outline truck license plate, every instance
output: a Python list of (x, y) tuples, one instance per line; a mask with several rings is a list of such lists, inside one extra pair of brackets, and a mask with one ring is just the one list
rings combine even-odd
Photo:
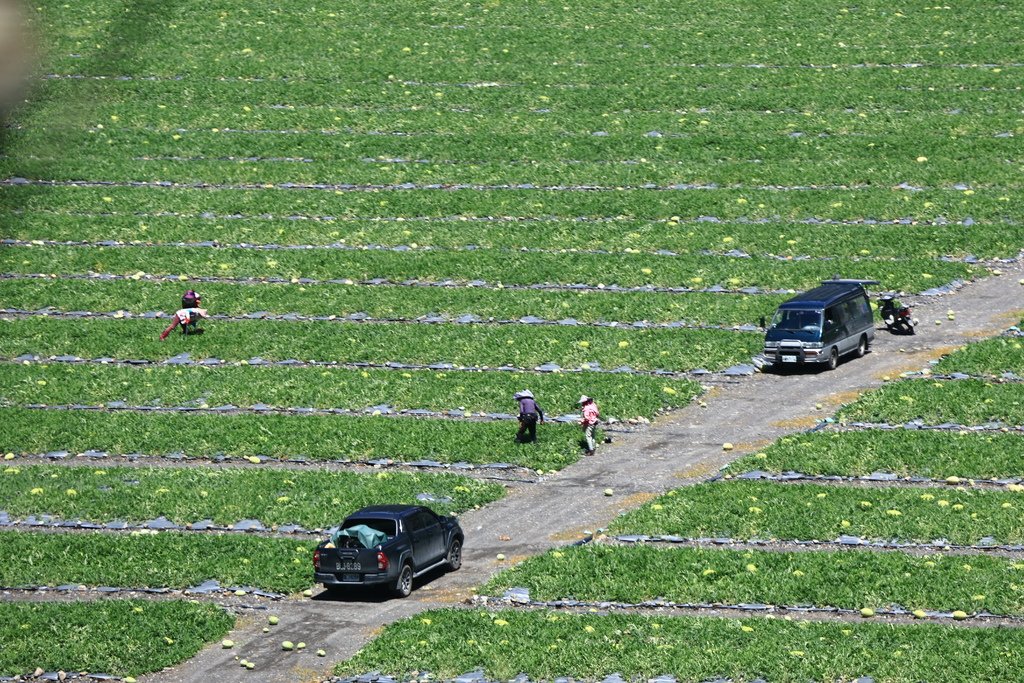
[(344, 573), (341, 577), (341, 581), (346, 582), (360, 582), (360, 575), (356, 573)]
[(782, 357), (782, 361), (785, 362), (793, 363), (797, 362), (797, 356), (793, 355), (783, 355)]
[(359, 562), (351, 561), (338, 561), (336, 564), (336, 571), (341, 572), (343, 571), (350, 572), (354, 571), (357, 572), (361, 570), (361, 566)]

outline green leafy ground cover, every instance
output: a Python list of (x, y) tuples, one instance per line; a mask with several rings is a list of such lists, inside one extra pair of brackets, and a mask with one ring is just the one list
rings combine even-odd
[(483, 482), (456, 475), (397, 472), (374, 473), (281, 471), (266, 469), (138, 468), (83, 466), (19, 465), (4, 467), (0, 479), (0, 497), (5, 511), (16, 518), (47, 513), (63, 518), (103, 522), (118, 519), (137, 523), (161, 516), (183, 525), (209, 518), (223, 526), (244, 519), (259, 519), (265, 526), (295, 524), (308, 528), (330, 528), (359, 508), (384, 501), (399, 504), (421, 505), (416, 496), (427, 492), (439, 500), (428, 505), (440, 514), (455, 514), (495, 501), (505, 494), (502, 484)]
[(851, 680), (864, 674), (888, 683), (912, 683), (925, 676), (932, 681), (961, 681), (965, 672), (989, 680), (1011, 680), (1020, 664), (1019, 632), (1005, 628), (966, 629), (928, 625), (901, 626), (859, 623), (829, 623), (751, 618), (746, 620), (615, 614), (583, 615), (544, 611), (494, 611), (448, 609), (427, 611), (387, 626), (381, 635), (352, 658), (335, 666), (336, 674), (353, 675), (375, 670), (398, 676), (426, 670), (441, 678), (481, 669), (489, 679), (506, 680), (525, 672), (532, 680), (553, 679), (570, 670), (579, 679), (599, 680), (609, 674), (649, 679), (664, 674), (685, 681), (701, 681), (723, 676), (740, 681), (761, 677), (769, 681)]
[(311, 585), (312, 571), (311, 557), (316, 542), (240, 535), (217, 536), (190, 532), (161, 532), (155, 535), (132, 535), (94, 532), (63, 534), (40, 532), (2, 531), (0, 537), (3, 545), (17, 561), (0, 563), (0, 585), (7, 587), (74, 584), (128, 588), (189, 588), (211, 579), (219, 581), (222, 586), (251, 586), (271, 591), (289, 593), (305, 589)]
[[(247, 78), (222, 78), (196, 71), (152, 78), (139, 87), (139, 77), (124, 82), (113, 78), (83, 82), (74, 78), (54, 78), (39, 87), (46, 94), (20, 116), (56, 128), (61, 121), (45, 116), (76, 100), (81, 91), (104, 94), (104, 100), (92, 103), (97, 116), (84, 121), (114, 130), (155, 125), (168, 129), (181, 120), (203, 127), (259, 128), (266, 117), (284, 111), (312, 123), (319, 112), (329, 113), (328, 126), (342, 128), (369, 120), (393, 121), (396, 116), (421, 131), (425, 117), (431, 119), (429, 130), (483, 131), (471, 122), (476, 114), (492, 115), (496, 132), (523, 132), (523, 144), (529, 144), (528, 133), (535, 128), (546, 130), (571, 121), (583, 122), (578, 132), (597, 130), (647, 132), (649, 123), (688, 124), (689, 133), (724, 130), (726, 116), (759, 119), (743, 131), (746, 135), (796, 128), (840, 137), (855, 130), (882, 133), (910, 118), (941, 121), (940, 110), (957, 107), (961, 113), (944, 115), (971, 124), (1011, 117), (1015, 94), (1014, 73), (1019, 69), (1005, 64), (999, 73), (981, 64), (955, 70), (949, 60), (936, 60), (936, 67), (925, 71), (879, 64), (836, 64), (810, 70), (784, 60), (776, 69), (736, 68), (705, 68), (676, 64), (669, 85), (701, 90), (681, 106), (679, 94), (666, 87), (651, 87), (640, 81), (590, 81), (587, 88), (570, 88), (571, 83), (533, 83), (517, 78), (485, 88), (486, 80), (425, 83), (403, 78), (380, 78), (352, 70), (335, 79), (307, 77), (302, 73), (282, 74), (262, 73), (258, 88)], [(82, 75), (85, 67), (98, 69), (97, 63), (66, 60), (64, 75)], [(151, 107), (136, 106), (133, 118), (123, 117), (125, 105), (153, 103)], [(936, 136), (935, 127), (910, 130), (918, 136)], [(409, 54), (396, 56), (404, 71), (411, 68)], [(829, 116), (843, 119), (845, 126), (823, 126)], [(656, 138), (648, 147), (655, 154), (667, 140)], [(850, 100), (866, 91), (875, 96), (871, 102)], [(716, 105), (701, 112), (694, 106), (701, 101)], [(488, 150), (487, 158), (502, 156), (506, 149)], [(59, 37), (62, 27), (54, 25), (49, 36)], [(558, 149), (546, 151), (545, 157), (559, 155)], [(546, 107), (539, 98), (549, 94)], [(106, 115), (121, 115), (115, 122)], [(504, 25), (503, 36), (512, 36)]]
[(620, 547), (591, 544), (556, 550), (530, 559), (488, 581), (478, 591), (485, 595), (500, 595), (511, 587), (526, 587), (534, 600), (556, 600), (570, 597), (578, 600), (638, 603), (659, 598), (682, 603), (806, 605), (877, 609), (896, 605), (911, 609), (973, 612), (987, 610), (995, 614), (1019, 614), (1024, 608), (1024, 586), (1018, 585), (1024, 565), (1007, 559), (978, 556), (911, 556), (900, 553), (844, 552), (778, 552), (640, 546)]
[(1019, 513), (1024, 501), (1019, 493), (1004, 491), (919, 488), (862, 488), (754, 482), (730, 482), (673, 490), (636, 510), (617, 518), (608, 527), (612, 534), (674, 535), (684, 537), (728, 537), (738, 539), (834, 540), (843, 534), (869, 539), (926, 542), (944, 538), (954, 544), (974, 544), (989, 536), (998, 544), (1015, 544), (1024, 540), (1024, 519)]
[[(387, 244), (480, 247), (470, 251), (264, 252), (238, 249), (9, 247), (0, 252), (0, 271), (14, 274), (165, 273), (187, 277), (181, 284), (49, 282), (37, 292), (2, 299), (38, 306), (173, 309), (189, 277), (405, 278), (640, 285), (806, 288), (831, 275), (880, 279), (884, 288), (915, 292), (984, 273), (983, 267), (937, 261), (936, 255), (1013, 256), (1021, 239), (1017, 207), (1020, 67), (1011, 30), (1024, 15), (1021, 7), (905, 6), (873, 0), (857, 4), (713, 3), (688, 14), (666, 0), (629, 8), (598, 2), (444, 7), (420, 0), (391, 5), (291, 8), (263, 0), (230, 0), (214, 8), (199, 3), (43, 2), (32, 15), (47, 54), (42, 72), (86, 77), (44, 80), (12, 122), (0, 164), (0, 177), (121, 182), (91, 187), (15, 186), (0, 192), (0, 215), (8, 234), (28, 239)], [(696, 619), (510, 614), (505, 616), (443, 611), (401, 623), (341, 668), (457, 675), (480, 668), (501, 679), (526, 671), (534, 679), (673, 674), (682, 679), (837, 680), (868, 674), (879, 680), (1012, 680), (1020, 666), (1016, 631)], [(165, 358), (181, 351), (239, 361), (253, 356), (522, 366), (554, 361), (563, 366), (721, 368), (759, 351), (757, 335), (695, 334), (438, 326), (412, 332), (386, 326), (209, 323), (210, 335), (156, 346), (157, 321), (21, 321), (0, 323), (0, 352)], [(515, 462), (549, 470), (576, 459), (578, 428), (546, 424), (537, 447), (515, 448), (510, 425), (415, 420), (61, 413), (4, 408), (6, 451), (33, 452), (50, 449), (296, 455)], [(717, 485), (701, 488), (677, 509), (669, 496), (636, 514), (671, 533), (712, 523), (750, 534), (832, 538), (844, 532), (890, 538), (1021, 539), (1010, 493), (905, 491), (841, 490)], [(271, 549), (273, 540), (28, 534), (4, 544), (31, 582), (194, 583), (209, 577), (293, 591), (308, 584), (308, 547)], [(205, 291), (214, 310), (376, 311), (465, 312), (467, 304), (548, 317), (752, 322), (762, 311), (714, 302), (701, 314), (663, 304), (665, 297), (462, 291), (289, 286), (251, 289), (220, 283)], [(49, 396), (69, 396), (88, 373), (77, 370), (65, 386), (34, 385)], [(241, 395), (236, 379), (208, 386), (212, 397)], [(765, 255), (836, 257), (783, 264)], [(222, 558), (259, 557), (261, 567), (247, 569)], [(421, 189), (332, 188), (335, 182)], [(811, 218), (855, 222), (828, 226), (793, 224)], [(756, 256), (750, 260), (721, 256), (734, 247)], [(615, 254), (558, 253), (563, 249), (607, 249)], [(660, 396), (630, 398), (638, 405), (663, 405)], [(336, 222), (288, 220), (288, 216), (337, 217)], [(128, 186), (137, 181), (168, 181), (172, 186)], [(323, 189), (296, 190), (301, 182), (324, 183)], [(289, 386), (282, 396), (312, 395)]]
[(997, 375), (1006, 372), (1012, 372), (1019, 375), (1024, 374), (1024, 344), (1019, 337), (998, 337), (973, 343), (959, 349), (939, 361), (932, 371), (940, 374), (958, 372), (983, 375)]
[(227, 361), (247, 360), (256, 356), (269, 360), (306, 360), (384, 363), (394, 361), (422, 364), (443, 362), (476, 367), (497, 367), (507, 364), (527, 370), (552, 361), (565, 368), (579, 368), (590, 362), (609, 370), (626, 364), (639, 370), (719, 370), (737, 363), (748, 363), (764, 344), (761, 336), (721, 330), (573, 328), (550, 326), (511, 326), (467, 328), (456, 324), (429, 326), (422, 325), (319, 322), (283, 323), (260, 321), (215, 321), (203, 323), (208, 333), (201, 337), (184, 337), (174, 332), (164, 343), (158, 339), (167, 321), (98, 319), (76, 320), (30, 318), (14, 320), (0, 318), (0, 355), (11, 359), (25, 353), (48, 355), (74, 354), (85, 358), (162, 359), (187, 351), (195, 361), (211, 356)]
[[(197, 2), (143, 12), (154, 34), (146, 35), (151, 52), (127, 56), (119, 51), (88, 53), (99, 64), (126, 66), (143, 73), (199, 73), (302, 74), (345, 77), (357, 63), (364, 79), (403, 66), (407, 72), (438, 78), (476, 73), (483, 78), (551, 82), (553, 77), (575, 75), (584, 82), (602, 74), (601, 82), (628, 83), (636, 90), (653, 81), (615, 79), (644, 73), (642, 65), (622, 59), (650, 40), (651, 68), (676, 64), (732, 62), (743, 45), (756, 44), (765, 64), (829, 64), (842, 54), (842, 63), (899, 64), (921, 59), (937, 62), (1012, 61), (1013, 50), (1001, 40), (1008, 24), (1020, 18), (1020, 8), (1012, 7), (1001, 13), (977, 13), (967, 6), (946, 11), (920, 8), (903, 13), (875, 0), (852, 12), (835, 5), (810, 8), (797, 4), (781, 4), (771, 21), (761, 20), (758, 3), (749, 0), (731, 6), (713, 5), (700, 16), (679, 15), (671, 2), (657, 2), (633, 13), (591, 1), (566, 10), (561, 5), (533, 4), (527, 14), (502, 6), (485, 13), (462, 7), (442, 11), (424, 2), (408, 2), (402, 19), (383, 23), (379, 8), (363, 7), (343, 14), (329, 7), (290, 13), (268, 4), (247, 5), (239, 1), (223, 4), (221, 12), (210, 12)], [(70, 48), (78, 38), (102, 38), (110, 28), (103, 20), (116, 15), (117, 1), (101, 2), (88, 13), (50, 4), (38, 20), (42, 27), (53, 26), (64, 47)], [(315, 63), (300, 60), (308, 54), (288, 38), (300, 33), (309, 45), (330, 46), (326, 53), (334, 58)], [(260, 19), (280, 23), (246, 53)], [(944, 51), (950, 37), (942, 32), (952, 26), (968, 26), (950, 54)], [(565, 29), (592, 21), (587, 41), (572, 41)], [(571, 41), (577, 63), (551, 63), (552, 53), (566, 48)], [(816, 35), (808, 26), (829, 25), (840, 35)], [(777, 35), (801, 35), (800, 45), (780, 44)], [(423, 22), (438, 28), (427, 33), (434, 41), (422, 46)], [(698, 38), (682, 46), (673, 37), (679, 32)], [(72, 57), (53, 57), (55, 66), (76, 65)], [(188, 15), (197, 17), (193, 25), (175, 23)], [(903, 42), (889, 41), (893, 33), (913, 38)], [(839, 50), (835, 38), (850, 42), (851, 48)], [(379, 37), (366, 35), (371, 28), (380, 32)]]
[[(17, 145), (41, 144), (47, 132), (79, 137), (82, 155), (129, 160), (169, 152), (188, 158), (188, 153), (229, 152), (240, 137), (278, 138), (267, 148), (295, 152), (298, 134), (335, 133), (343, 142), (336, 146), (304, 147), (295, 162), (314, 156), (327, 160), (377, 162), (383, 168), (388, 160), (404, 159), (423, 167), (439, 154), (447, 161), (475, 162), (479, 173), (488, 164), (537, 158), (524, 172), (558, 161), (597, 162), (631, 158), (645, 172), (667, 162), (708, 175), (731, 160), (747, 162), (748, 172), (739, 182), (784, 176), (796, 162), (819, 160), (846, 148), (829, 177), (849, 183), (843, 172), (877, 150), (866, 143), (884, 140), (900, 151), (899, 139), (928, 140), (939, 155), (925, 165), (910, 157), (893, 157), (896, 169), (906, 163), (907, 181), (942, 180), (946, 156), (958, 156), (954, 141), (939, 132), (957, 125), (958, 134), (987, 151), (997, 145), (1010, 146), (1013, 142), (994, 136), (1003, 124), (1012, 129), (1012, 66), (1001, 76), (980, 68), (908, 76), (905, 69), (825, 69), (794, 74), (794, 69), (719, 69), (675, 68), (671, 88), (701, 90), (697, 98), (715, 106), (700, 111), (661, 88), (638, 89), (633, 83), (603, 82), (584, 90), (516, 80), (487, 87), (465, 87), (484, 83), (419, 83), (397, 78), (346, 79), (344, 92), (331, 80), (299, 74), (263, 78), (257, 88), (243, 80), (196, 72), (139, 83), (139, 79), (92, 82), (72, 77), (49, 80), (38, 88), (39, 103), (21, 116), (31, 126), (16, 133)], [(102, 97), (80, 128), (54, 116), (85, 93)], [(964, 159), (966, 167), (986, 181), (1011, 178), (1007, 162), (982, 168), (976, 159)], [(757, 157), (782, 162), (776, 167), (758, 169), (736, 135), (766, 143)], [(712, 144), (725, 154), (716, 156), (699, 144), (686, 158), (678, 154), (689, 138)], [(870, 102), (843, 102), (870, 91), (876, 97)], [(484, 134), (489, 131), (499, 144), (487, 148)], [(405, 132), (398, 141), (379, 133)], [(604, 172), (613, 179), (619, 170), (612, 167)], [(879, 169), (872, 176), (880, 179), (888, 169)], [(82, 62), (70, 74), (82, 74)], [(239, 158), (253, 157), (251, 147)], [(792, 156), (778, 158), (785, 148)], [(288, 131), (293, 141), (280, 140)], [(491, 126), (486, 132), (479, 119)]]
[(928, 424), (941, 424), (949, 422), (967, 425), (981, 425), (996, 421), (1013, 426), (1024, 425), (1024, 384), (994, 384), (980, 380), (941, 381), (916, 379), (896, 382), (864, 395), (855, 403), (840, 410), (836, 416), (839, 421), (899, 424), (918, 419)]
[[(983, 188), (967, 190), (923, 189), (919, 192), (842, 189), (818, 189), (811, 191), (786, 191), (750, 188), (667, 192), (638, 189), (587, 192), (534, 189), (488, 189), (452, 191), (412, 189), (391, 192), (314, 190), (308, 191), (279, 187), (255, 189), (204, 189), (187, 187), (75, 186), (8, 186), (0, 200), (0, 210), (105, 213), (126, 215), (170, 212), (193, 216), (201, 213), (256, 215), (320, 215), (367, 219), (382, 218), (518, 217), (530, 219), (619, 218), (662, 221), (674, 216), (686, 217), (715, 216), (723, 220), (798, 220), (810, 217), (838, 220), (860, 219), (895, 220), (909, 215), (922, 220), (944, 219), (959, 222), (970, 216), (974, 221), (1005, 221), (1008, 198), (1004, 191)], [(236, 241), (246, 240), (243, 232)]]
[(844, 432), (819, 432), (783, 437), (758, 453), (741, 458), (729, 465), (726, 471), (733, 474), (756, 470), (778, 473), (790, 470), (813, 475), (861, 476), (876, 472), (891, 472), (906, 476), (913, 475), (942, 479), (949, 477), (997, 479), (1023, 476), (1024, 440), (1013, 434), (964, 434), (928, 431), (902, 431), (898, 432), (867, 430)]
[(198, 287), (204, 303), (215, 314), (244, 315), (257, 311), (344, 316), (360, 311), (376, 318), (415, 318), (433, 313), (455, 318), (470, 313), (482, 319), (516, 320), (530, 315), (552, 321), (573, 318), (583, 322), (611, 321), (690, 322), (715, 325), (756, 324), (761, 316), (770, 316), (786, 295), (732, 295), (694, 292), (681, 295), (662, 293), (622, 293), (589, 290), (581, 292), (447, 288), (431, 288), (279, 284), (175, 283), (146, 281), (20, 280), (0, 280), (0, 296), (6, 307), (33, 310), (48, 306), (64, 311), (85, 310), (101, 312), (122, 310), (140, 313), (157, 309), (171, 312), (185, 287)]
[(6, 247), (0, 254), (0, 271), (7, 273), (45, 273), (103, 272), (119, 274), (147, 273), (165, 275), (245, 277), (305, 277), (321, 280), (344, 278), (359, 281), (382, 277), (398, 282), (409, 280), (467, 282), (479, 279), (492, 284), (580, 283), (628, 286), (707, 287), (715, 284), (737, 289), (748, 286), (807, 289), (839, 272), (844, 276), (879, 280), (898, 290), (918, 291), (980, 273), (979, 267), (959, 262), (947, 262), (913, 256), (898, 260), (868, 260), (840, 257), (830, 260), (783, 261), (765, 257), (738, 258), (691, 255), (655, 258), (647, 254), (534, 253), (515, 251), (413, 251), (400, 253), (389, 251), (282, 251), (271, 254), (247, 249), (222, 249), (168, 246), (95, 248), (32, 245)]
[[(727, 230), (737, 246), (756, 254), (762, 251), (744, 240), (748, 228), (754, 228), (752, 239), (763, 241), (765, 251), (783, 254), (803, 243), (798, 232), (796, 244), (790, 245), (795, 228), (784, 222), (811, 219), (898, 222), (909, 216), (924, 221), (975, 221), (975, 227), (953, 225), (946, 228), (952, 240), (962, 235), (967, 241), (963, 248), (986, 254), (987, 245), (999, 245), (997, 253), (1014, 254), (1013, 230), (1006, 223), (1006, 195), (984, 189), (957, 191), (932, 190), (877, 193), (854, 190), (820, 190), (801, 192), (725, 189), (713, 191), (667, 192), (628, 190), (609, 192), (567, 192), (536, 190), (491, 190), (447, 192), (424, 190), (403, 190), (380, 200), (380, 192), (299, 191), (282, 189), (251, 190), (124, 187), (13, 187), (7, 187), (0, 199), (0, 210), (20, 216), (53, 215), (55, 238), (84, 239), (93, 234), (86, 220), (82, 238), (68, 233), (66, 216), (111, 214), (124, 220), (131, 218), (147, 227), (130, 236), (112, 229), (109, 238), (152, 239), (151, 229), (162, 235), (163, 213), (192, 217), (213, 214), (212, 229), (197, 230), (182, 241), (214, 239), (227, 243), (243, 242), (256, 243), (262, 234), (225, 216), (236, 215), (269, 218), (293, 216), (336, 216), (337, 223), (323, 222), (324, 231), (315, 236), (302, 221), (294, 221), (272, 241), (287, 243), (292, 229), (306, 242), (325, 243), (347, 238), (345, 225), (351, 221), (409, 221), (400, 227), (405, 241), (428, 245), (417, 237), (427, 219), (456, 220), (463, 229), (463, 240), (486, 247), (493, 225), (476, 219), (511, 217), (532, 226), (567, 220), (576, 237), (561, 237), (566, 228), (533, 238), (534, 229), (521, 230), (512, 246), (606, 247), (618, 244), (649, 251), (668, 241), (669, 248), (680, 252), (677, 234), (695, 239), (691, 246), (717, 250), (723, 246), (721, 230)], [(876, 227), (860, 226), (809, 226), (820, 231), (818, 250), (810, 248), (811, 253), (861, 255), (860, 248), (877, 246), (871, 236)], [(673, 216), (689, 220), (712, 215), (723, 221), (768, 221), (765, 225), (690, 224), (668, 225)], [(610, 219), (624, 223), (622, 233), (610, 244), (599, 223)], [(899, 253), (927, 254), (931, 241), (923, 250), (914, 242)], [(837, 252), (828, 253), (826, 236), (838, 232)], [(656, 224), (636, 236), (635, 221)], [(865, 244), (857, 248), (857, 231), (865, 233)], [(33, 239), (52, 237), (49, 231), (34, 233)], [(589, 242), (589, 229), (596, 229), (597, 242)], [(774, 234), (769, 230), (781, 221), (780, 230)], [(998, 224), (986, 230), (982, 221)], [(917, 228), (909, 226), (909, 236), (915, 236)], [(579, 226), (577, 220), (597, 221)]]
[[(694, 134), (678, 123), (654, 122), (671, 136), (651, 158), (622, 159), (622, 152), (601, 147), (588, 140), (587, 122), (565, 122), (570, 126), (584, 125), (558, 157), (531, 164), (494, 158), (491, 145), (535, 158), (563, 142), (564, 132), (534, 129), (525, 144), (520, 133), (495, 131), (486, 139), (476, 132), (429, 129), (420, 133), (406, 112), (394, 117), (394, 124), (376, 115), (367, 123), (403, 133), (404, 145), (368, 131), (340, 130), (330, 113), (309, 117), (307, 112), (273, 112), (252, 130), (249, 122), (239, 122), (244, 130), (225, 133), (190, 125), (177, 129), (188, 141), (175, 140), (163, 126), (134, 129), (113, 128), (112, 134), (66, 133), (61, 137), (81, 150), (80, 155), (34, 162), (67, 177), (127, 182), (141, 179), (215, 183), (318, 183), (336, 173), (352, 184), (387, 185), (419, 181), (426, 176), (443, 177), (446, 183), (506, 186), (510, 179), (544, 188), (591, 184), (599, 176), (602, 188), (635, 187), (653, 183), (669, 188), (701, 178), (704, 184), (739, 185), (755, 189), (769, 185), (805, 187), (808, 177), (829, 178), (829, 185), (873, 183), (891, 186), (913, 179), (942, 188), (951, 185), (943, 171), (923, 172), (911, 154), (880, 170), (872, 147), (916, 126), (935, 126), (936, 120), (915, 116), (882, 133), (862, 133), (863, 137), (836, 137), (814, 146), (782, 132), (765, 131), (743, 138), (729, 137), (726, 126), (735, 124), (733, 131), (756, 127), (762, 117), (720, 116), (719, 130)], [(974, 183), (1001, 189), (1013, 188), (1018, 181), (1013, 164), (986, 164), (983, 160), (1011, 150), (1012, 141), (993, 137), (1000, 130), (1013, 130), (1015, 122), (1010, 117), (1000, 120), (987, 119), (978, 124), (968, 121), (958, 139), (924, 139), (937, 162), (956, 160), (961, 137), (969, 137), (980, 157), (964, 163)], [(340, 133), (354, 142), (335, 153), (319, 148), (311, 159), (309, 145), (287, 130), (296, 126), (308, 130)], [(295, 161), (238, 162), (251, 157), (254, 145)], [(0, 174), (33, 169), (32, 161), (0, 162)], [(632, 142), (630, 138), (643, 138), (643, 131), (618, 132), (612, 145)], [(760, 143), (758, 162), (752, 161), (744, 143)], [(842, 127), (850, 120), (847, 115), (822, 124)], [(822, 148), (844, 161), (841, 167), (822, 155)], [(125, 106), (120, 115), (135, 118), (134, 106)], [(680, 157), (693, 149), (704, 150), (679, 161)], [(429, 126), (437, 116), (423, 117)], [(395, 156), (413, 161), (394, 163)], [(41, 126), (39, 136), (51, 132)]]
[(1015, 256), (1024, 237), (1024, 226), (1000, 222), (977, 224), (904, 224), (894, 219), (874, 224), (822, 225), (776, 218), (764, 224), (737, 220), (696, 220), (696, 216), (641, 220), (623, 217), (548, 217), (516, 216), (470, 219), (387, 216), (367, 218), (345, 214), (331, 215), (291, 213), (284, 197), (276, 215), (204, 215), (201, 210), (191, 209), (178, 216), (138, 215), (130, 210), (83, 212), (67, 212), (58, 208), (5, 214), (4, 222), (10, 237), (25, 240), (103, 241), (184, 243), (214, 240), (224, 243), (296, 245), (399, 246), (445, 249), (486, 248), (490, 249), (603, 250), (617, 253), (629, 250), (654, 253), (663, 249), (679, 254), (704, 252), (723, 253), (736, 249), (755, 255), (834, 257), (840, 255), (868, 258), (905, 257), (911, 247), (916, 255), (933, 257), (974, 255), (983, 258)]
[(508, 463), (532, 469), (559, 470), (578, 459), (581, 433), (577, 425), (546, 424), (538, 427), (538, 442), (531, 444), (515, 444), (516, 422), (477, 422), (431, 419), (413, 420), (382, 417), (172, 414), (62, 412), (0, 407), (5, 423), (0, 449), (6, 452), (33, 454), (61, 450), (79, 453), (96, 448), (116, 455), (137, 453), (160, 455), (183, 452), (192, 457), (235, 456), (263, 456), (279, 459), (302, 457), (311, 461), (340, 459), (363, 460), (386, 458), (407, 462), (425, 459), (446, 463), (466, 462), (475, 464)]
[(132, 406), (159, 404), (163, 405), (250, 406), (257, 403), (286, 407), (348, 408), (358, 410), (387, 403), (396, 409), (419, 408), (446, 411), (460, 407), (475, 414), (483, 411), (518, 414), (518, 404), (512, 397), (515, 392), (529, 387), (550, 417), (579, 412), (578, 398), (582, 391), (600, 397), (604, 417), (653, 417), (661, 410), (685, 405), (702, 391), (696, 381), (649, 376), (616, 374), (549, 374), (411, 370), (403, 373), (394, 370), (228, 366), (216, 368), (159, 366), (155, 367), (51, 364), (47, 365), (12, 365), (3, 369), (8, 385), (0, 391), (0, 399), (10, 404), (99, 404), (120, 400)]
[(217, 606), (183, 601), (104, 600), (90, 602), (32, 603), (0, 602), (0, 639), (5, 645), (0, 651), (0, 675), (9, 676), (24, 675), (40, 667), (47, 671), (84, 671), (124, 676), (144, 674), (177, 664), (195, 655), (208, 643), (222, 637), (233, 627), (234, 618)]

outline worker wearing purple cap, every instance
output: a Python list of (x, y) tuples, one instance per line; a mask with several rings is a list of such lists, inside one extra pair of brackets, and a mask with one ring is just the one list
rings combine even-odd
[(536, 441), (536, 426), (538, 421), (543, 424), (544, 420), (543, 411), (537, 403), (531, 391), (524, 390), (515, 393), (513, 397), (519, 404), (519, 428), (516, 438), (516, 443), (528, 443)]

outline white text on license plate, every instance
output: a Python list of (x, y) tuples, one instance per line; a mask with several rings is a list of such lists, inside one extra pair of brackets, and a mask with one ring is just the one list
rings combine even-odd
[(340, 561), (336, 563), (336, 571), (354, 571), (358, 572), (361, 568), (360, 562), (350, 561)]

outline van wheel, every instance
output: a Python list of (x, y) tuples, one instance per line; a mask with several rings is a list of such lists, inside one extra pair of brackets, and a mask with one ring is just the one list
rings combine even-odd
[(407, 563), (403, 565), (398, 577), (393, 587), (393, 592), (396, 597), (403, 598), (407, 597), (411, 594), (413, 579), (413, 571), (411, 566)]
[(837, 368), (839, 360), (839, 356), (838, 351), (836, 347), (832, 347), (827, 364), (827, 370), (833, 370)]
[(865, 356), (868, 351), (868, 342), (866, 336), (862, 336), (859, 341), (856, 352), (856, 356), (859, 358)]

